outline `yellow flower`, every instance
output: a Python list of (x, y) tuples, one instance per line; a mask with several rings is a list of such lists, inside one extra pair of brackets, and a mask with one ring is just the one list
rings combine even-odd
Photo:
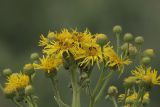
[(48, 72), (49, 73), (53, 70), (60, 68), (59, 67), (62, 63), (62, 59), (61, 58), (57, 58), (50, 56), (46, 56), (48, 57), (43, 56), (43, 58), (40, 58), (40, 64), (38, 64), (34, 63), (33, 65), (35, 69), (40, 69)]
[(73, 36), (71, 32), (70, 33), (67, 29), (63, 29), (61, 32), (56, 34), (55, 37), (55, 41), (61, 41), (62, 42), (67, 39), (72, 39), (72, 35)]
[(75, 48), (74, 44), (74, 40), (72, 38), (72, 33), (71, 33), (66, 29), (62, 30), (62, 32), (58, 33), (57, 33), (53, 35), (53, 33), (51, 34), (55, 37), (54, 38), (53, 40), (50, 40), (50, 43), (46, 45), (44, 49), (43, 48), (43, 52), (47, 54), (48, 55), (53, 55), (62, 57), (63, 53), (65, 52), (69, 53), (69, 51), (71, 51)]
[(89, 64), (93, 65), (95, 61), (99, 67), (99, 62), (103, 61), (102, 60), (102, 53), (101, 48), (98, 44), (90, 42), (92, 43), (83, 45), (82, 50), (77, 51), (75, 55), (74, 53), (75, 60), (78, 60), (82, 59), (81, 63), (80, 61), (80, 66), (85, 65), (83, 66), (87, 66)]
[(138, 95), (135, 91), (134, 93), (127, 97), (126, 100), (127, 101), (129, 101), (133, 102), (137, 99)]
[(17, 90), (25, 88), (28, 84), (29, 86), (29, 77), (27, 75), (20, 73), (14, 73), (8, 77), (7, 82), (5, 85), (4, 91), (8, 93), (11, 93)]
[(124, 59), (121, 57), (119, 57), (113, 49), (113, 47), (109, 46), (109, 43), (105, 45), (103, 49), (104, 58), (107, 60), (107, 65), (110, 67), (118, 67), (118, 69), (120, 69), (125, 65), (127, 65), (131, 63), (132, 62), (128, 59)]
[(151, 67), (147, 68), (146, 69), (141, 66), (139, 67), (137, 67), (135, 71), (134, 69), (132, 72), (132, 76), (133, 75), (139, 79), (140, 80), (145, 81), (143, 82), (148, 83), (152, 85), (160, 85), (160, 76), (158, 76), (158, 71), (154, 70), (156, 69), (151, 69)]
[(97, 41), (95, 40), (94, 40), (92, 35), (88, 30), (87, 28), (84, 32), (78, 32), (75, 30), (72, 31), (73, 37), (72, 37), (75, 43), (79, 45), (78, 46), (82, 47), (82, 45), (84, 45), (94, 41), (95, 42)]
[(46, 46), (49, 42), (48, 38), (47, 38), (42, 35), (40, 37), (39, 46)]

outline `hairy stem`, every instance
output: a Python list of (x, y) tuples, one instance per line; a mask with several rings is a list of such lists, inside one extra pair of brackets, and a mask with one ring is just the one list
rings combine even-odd
[(76, 66), (72, 66), (70, 69), (71, 75), (71, 80), (73, 92), (72, 103), (72, 107), (80, 107), (80, 93), (78, 81), (77, 76), (77, 67)]

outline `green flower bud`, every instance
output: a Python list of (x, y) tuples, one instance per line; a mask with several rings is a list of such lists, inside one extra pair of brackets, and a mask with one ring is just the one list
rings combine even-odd
[(34, 60), (38, 60), (39, 58), (39, 54), (37, 53), (33, 53), (30, 55), (30, 59), (34, 61)]
[[(128, 50), (128, 43), (124, 43), (121, 47), (121, 50), (124, 51)], [(132, 47), (133, 46), (130, 42), (129, 45), (129, 47)]]
[(3, 70), (3, 74), (4, 76), (8, 76), (12, 74), (13, 73), (11, 69), (9, 68)]
[(131, 46), (130, 48), (129, 46), (129, 55), (131, 56), (135, 56), (136, 55), (138, 51), (136, 47), (135, 46)]
[(110, 86), (108, 90), (108, 94), (111, 96), (114, 96), (118, 94), (118, 90), (117, 87), (113, 86)]
[(113, 27), (113, 32), (116, 33), (121, 33), (122, 31), (122, 27), (119, 25), (117, 25)]
[(35, 71), (34, 72), (34, 68), (32, 64), (26, 64), (23, 68), (23, 72), (28, 75), (32, 75)]
[(152, 58), (155, 54), (153, 49), (147, 49), (143, 52), (144, 56), (147, 56)]
[(55, 38), (55, 33), (53, 32), (49, 32), (47, 37), (48, 37), (49, 40), (54, 40)]
[(123, 38), (125, 42), (129, 42), (133, 40), (133, 35), (131, 33), (127, 33), (123, 36), (125, 37)]
[(143, 44), (144, 42), (144, 38), (141, 36), (139, 36), (135, 38), (135, 43), (139, 45)]
[(123, 85), (127, 88), (129, 88), (136, 84), (137, 78), (133, 76), (131, 76), (129, 77), (124, 79), (124, 81)]
[(28, 95), (32, 95), (34, 93), (34, 89), (33, 89), (32, 85), (28, 85), (25, 89), (25, 94)]
[(101, 46), (103, 46), (107, 43), (107, 39), (108, 39), (106, 35), (104, 34), (96, 34), (95, 38), (97, 43)]
[(143, 57), (141, 60), (141, 63), (145, 65), (150, 64), (151, 60), (151, 58), (146, 56), (147, 57)]

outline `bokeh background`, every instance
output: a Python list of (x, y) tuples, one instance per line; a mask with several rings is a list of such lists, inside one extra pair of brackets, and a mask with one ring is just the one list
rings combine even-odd
[[(140, 35), (144, 36), (145, 39), (144, 48), (152, 48), (156, 50), (157, 57), (153, 61), (153, 66), (157, 68), (160, 72), (159, 62), (160, 64), (160, 47), (159, 49), (160, 43), (160, 0), (0, 0), (0, 71), (5, 68), (11, 68), (16, 72), (20, 70), (25, 63), (29, 62), (30, 53), (35, 52), (40, 52), (40, 47), (37, 46), (40, 34), (46, 34), (50, 30), (52, 31), (59, 30), (62, 28), (76, 28), (80, 31), (86, 29), (84, 28), (89, 28), (91, 32), (96, 33), (102, 33), (107, 34), (110, 39), (114, 41), (114, 37), (112, 31), (112, 27), (117, 24), (122, 25), (124, 33), (129, 32), (133, 33), (135, 36)], [(51, 89), (50, 82), (44, 77), (42, 73), (38, 73), (37, 79), (35, 81), (36, 94), (39, 95), (39, 103), (40, 107), (57, 107), (56, 103), (52, 100), (51, 93), (52, 95)], [(68, 76), (62, 71), (60, 79), (61, 84), (60, 87), (64, 100), (69, 102), (71, 91), (66, 87), (68, 83)], [(147, 107), (159, 107), (160, 103), (160, 88), (154, 88), (152, 92), (152, 99), (150, 105)], [(0, 93), (0, 107), (16, 107), (10, 101), (5, 99), (1, 91)], [(97, 104), (97, 107), (111, 107), (110, 102), (103, 100)], [(81, 96), (83, 97), (82, 102), (83, 102), (82, 107), (87, 107), (88, 98), (83, 95)], [(117, 79), (115, 79), (111, 82), (118, 85), (121, 92), (122, 88), (122, 82), (117, 82)], [(106, 103), (110, 103), (107, 106)]]

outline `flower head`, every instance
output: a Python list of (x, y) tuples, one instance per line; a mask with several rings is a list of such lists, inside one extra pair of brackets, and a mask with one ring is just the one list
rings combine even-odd
[(160, 76), (158, 76), (158, 71), (154, 70), (156, 69), (151, 69), (151, 67), (145, 69), (144, 67), (140, 66), (141, 67), (137, 67), (135, 71), (134, 69), (132, 72), (132, 76), (133, 75), (139, 79), (140, 80), (148, 84), (153, 85), (160, 85)]
[(20, 73), (14, 73), (12, 74), (8, 77), (7, 82), (5, 85), (4, 91), (8, 93), (11, 93), (17, 91), (17, 90), (25, 88), (28, 84), (29, 86), (29, 77), (27, 75)]
[(43, 56), (43, 58), (40, 58), (40, 64), (36, 64), (34, 63), (33, 65), (35, 69), (41, 69), (48, 72), (49, 73), (53, 70), (60, 68), (59, 67), (62, 63), (62, 59), (61, 58), (57, 58), (50, 56), (45, 56), (47, 57)]
[(93, 65), (95, 61), (95, 64), (96, 62), (99, 67), (99, 62), (103, 61), (102, 60), (102, 53), (101, 48), (98, 44), (90, 42), (92, 43), (88, 44), (83, 45), (83, 46), (79, 52), (78, 50), (74, 56), (76, 61), (77, 60), (81, 60), (79, 59), (83, 60), (80, 62), (80, 66), (83, 66), (81, 65), (87, 66), (89, 64)]
[(48, 38), (44, 37), (44, 35), (41, 35), (40, 37), (39, 46), (46, 46), (49, 42)]
[(104, 46), (103, 51), (104, 57), (107, 61), (107, 65), (110, 67), (118, 67), (118, 69), (120, 69), (125, 65), (127, 65), (131, 63), (132, 62), (128, 59), (124, 59), (121, 57), (119, 57), (113, 49), (113, 47), (109, 46), (109, 42), (108, 44)]

